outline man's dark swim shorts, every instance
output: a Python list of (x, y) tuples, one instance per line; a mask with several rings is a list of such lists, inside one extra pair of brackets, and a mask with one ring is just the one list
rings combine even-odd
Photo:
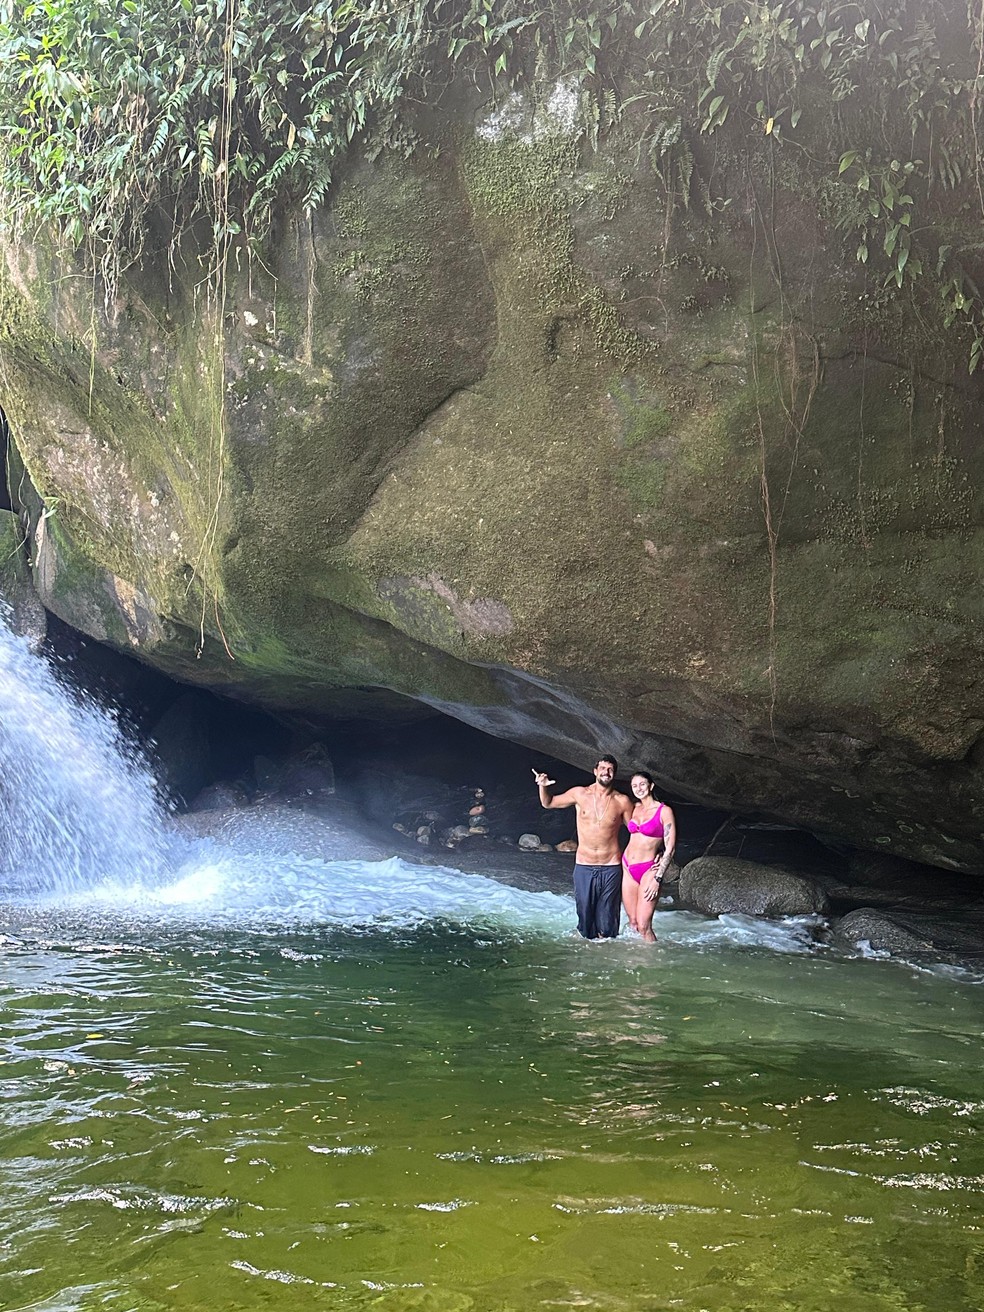
[(574, 887), (578, 918), (578, 932), (586, 939), (617, 937), (620, 926), (622, 869), (620, 865), (593, 866), (574, 864)]

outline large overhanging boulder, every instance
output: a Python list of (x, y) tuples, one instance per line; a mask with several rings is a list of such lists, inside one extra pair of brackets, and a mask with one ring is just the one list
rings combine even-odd
[(629, 111), (596, 152), (577, 145), (576, 84), (535, 85), (503, 105), (422, 111), (417, 131), (436, 148), (351, 161), (327, 208), (286, 218), (262, 261), (229, 273), (220, 308), (151, 258), (132, 272), (109, 316), (64, 259), (21, 247), (6, 250), (2, 402), (27, 477), (16, 480), (32, 517), (33, 575), (44, 604), (67, 622), (178, 677), (272, 707), (325, 715), (404, 714), (420, 703), (583, 766), (612, 750), (682, 797), (783, 820), (955, 869), (983, 868), (984, 704), (980, 632), (984, 466), (979, 388), (929, 312), (887, 292), (872, 312), (864, 273), (819, 205), (805, 165), (734, 138), (706, 207), (681, 208), (637, 149), (639, 122)]

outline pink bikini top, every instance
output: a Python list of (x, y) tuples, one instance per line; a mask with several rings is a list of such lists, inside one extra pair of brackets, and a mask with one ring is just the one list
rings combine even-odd
[(647, 837), (661, 838), (665, 834), (661, 818), (662, 804), (660, 804), (653, 816), (648, 820), (640, 824), (631, 819), (626, 822), (626, 827), (630, 833), (640, 833)]

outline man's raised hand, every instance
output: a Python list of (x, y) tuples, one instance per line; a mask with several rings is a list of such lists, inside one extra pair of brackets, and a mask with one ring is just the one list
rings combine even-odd
[(531, 768), (535, 778), (535, 781), (538, 787), (548, 787), (553, 785), (555, 781), (549, 778), (546, 772), (539, 772), (535, 769)]

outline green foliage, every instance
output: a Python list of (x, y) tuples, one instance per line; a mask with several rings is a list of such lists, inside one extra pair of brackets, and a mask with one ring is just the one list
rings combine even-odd
[(911, 223), (914, 198), (906, 189), (923, 162), (892, 160), (887, 166), (871, 164), (869, 151), (861, 161), (856, 151), (848, 151), (840, 158), (838, 177), (855, 174), (859, 205), (855, 214), (840, 218), (838, 226), (856, 231), (860, 237), (856, 258), (862, 263), (867, 263), (870, 252), (878, 242), (890, 266), (886, 279), (901, 289), (906, 278), (910, 281), (923, 273), (923, 261), (913, 254)]
[(85, 248), (113, 291), (121, 266), (138, 257), (151, 237), (173, 257), (185, 232), (205, 224), (213, 255), (224, 256), (232, 242), (253, 243), (267, 232), (277, 206), (289, 195), (312, 210), (325, 200), (338, 162), (371, 121), (380, 141), (393, 135), (408, 92), (418, 94), (439, 56), (456, 59), (473, 46), (503, 72), (515, 38), (533, 20), (522, 11), (496, 22), (491, 0), (476, 0), (451, 22), (449, 0), (416, 0), (391, 6), (384, 0), (33, 0), (6, 0), (0, 13), (0, 175), (5, 218), (16, 227), (50, 224), (73, 248)]
[(895, 290), (934, 283), (943, 301), (945, 323), (962, 325), (971, 338), (970, 371), (984, 363), (984, 305), (968, 266), (980, 257), (976, 245), (946, 244), (947, 225), (954, 214), (967, 213), (972, 224), (984, 221), (979, 97), (983, 89), (984, 10), (978, 0), (881, 0), (877, 5), (831, 0), (782, 0), (778, 3), (706, 3), (701, 0), (654, 0), (633, 30), (646, 55), (634, 60), (627, 49), (621, 57), (647, 88), (625, 101), (650, 116), (643, 143), (669, 197), (688, 207), (697, 192), (710, 213), (731, 198), (713, 195), (701, 175), (702, 143), (727, 127), (730, 142), (743, 135), (747, 152), (787, 150), (827, 168), (842, 196), (827, 207), (837, 228), (845, 232), (858, 261)]
[(791, 0), (608, 0), (279, 0), (0, 0), (0, 181), (3, 215), (15, 226), (53, 225), (60, 238), (86, 252), (112, 292), (121, 268), (150, 245), (173, 259), (184, 234), (195, 228), (218, 268), (233, 249), (260, 241), (286, 198), (313, 210), (325, 201), (340, 162), (356, 140), (371, 157), (381, 149), (415, 150), (414, 107), (456, 77), (486, 94), (501, 94), (533, 74), (576, 79), (582, 90), (582, 137), (591, 146), (620, 119), (638, 126), (640, 148), (673, 201), (715, 213), (733, 198), (712, 189), (709, 151), (716, 134), (727, 133), (732, 149), (806, 152), (844, 192), (835, 217), (861, 262), (897, 289), (933, 280), (950, 322), (965, 324), (975, 341), (984, 334), (984, 305), (974, 288), (973, 251), (940, 236), (939, 197), (948, 198), (949, 213), (973, 205), (984, 219), (979, 120), (984, 14), (977, 0)]

